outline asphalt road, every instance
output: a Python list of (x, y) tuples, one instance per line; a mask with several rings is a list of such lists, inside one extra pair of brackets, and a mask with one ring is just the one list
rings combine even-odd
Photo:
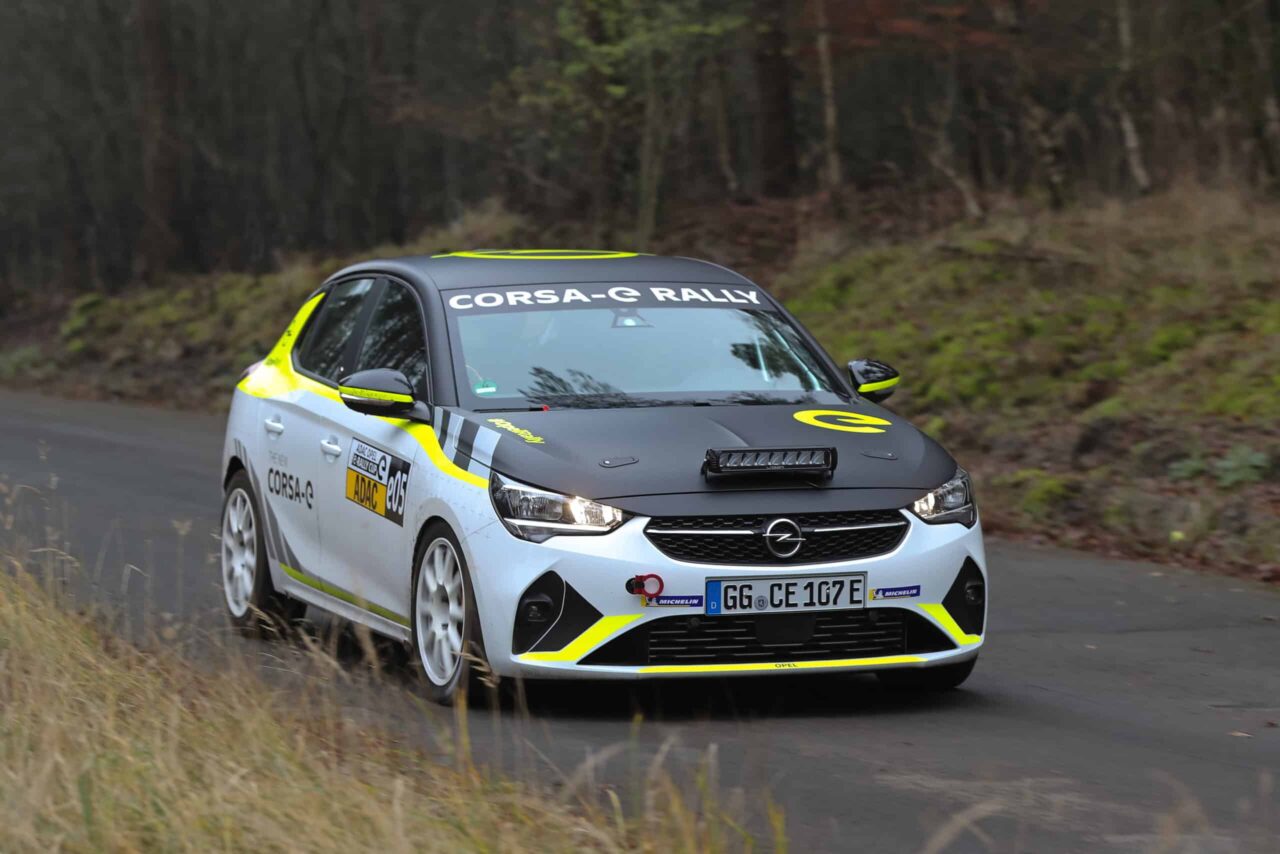
[[(992, 600), (990, 639), (975, 674), (962, 690), (933, 699), (900, 699), (864, 676), (680, 683), (637, 689), (615, 685), (532, 686), (527, 710), (471, 711), (471, 736), (478, 756), (510, 773), (616, 785), (621, 794), (656, 761), (680, 781), (712, 755), (723, 800), (757, 830), (764, 828), (766, 798), (783, 807), (793, 851), (914, 851), (946, 843), (950, 851), (1280, 851), (1280, 727), (1280, 590), (1171, 568), (997, 542), (989, 544)], [(97, 594), (123, 604), (134, 625), (164, 622), (216, 629), (222, 625), (212, 537), (217, 527), (222, 419), (125, 406), (74, 402), (0, 393), (0, 479), (34, 488), (23, 494), (19, 523), (49, 530), (52, 544), (76, 556)], [(415, 703), (410, 688), (380, 682), (381, 690), (353, 689), (354, 679), (338, 680), (345, 712), (433, 751), (451, 736), (451, 718)], [(244, 652), (266, 669), (283, 654), (268, 642), (246, 642)]]

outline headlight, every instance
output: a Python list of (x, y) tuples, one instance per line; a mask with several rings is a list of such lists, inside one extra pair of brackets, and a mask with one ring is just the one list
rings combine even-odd
[(490, 492), (496, 511), (506, 526), (515, 536), (535, 542), (541, 542), (556, 535), (596, 535), (610, 532), (626, 520), (627, 514), (620, 509), (583, 498), (548, 491), (520, 483), (493, 472), (490, 481)]
[(911, 509), (924, 522), (932, 524), (958, 522), (970, 528), (976, 520), (976, 510), (969, 474), (961, 468), (957, 468), (956, 472), (951, 480), (914, 502)]

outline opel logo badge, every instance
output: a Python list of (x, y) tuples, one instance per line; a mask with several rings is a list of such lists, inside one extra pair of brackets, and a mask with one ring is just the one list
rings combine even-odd
[(799, 525), (790, 519), (784, 518), (778, 518), (769, 523), (763, 534), (766, 546), (770, 553), (780, 559), (789, 559), (797, 554), (805, 540)]

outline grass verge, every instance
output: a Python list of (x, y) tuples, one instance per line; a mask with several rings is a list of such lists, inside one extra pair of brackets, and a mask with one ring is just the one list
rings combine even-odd
[(621, 804), (560, 797), (480, 772), (461, 754), (453, 764), (442, 763), (346, 720), (323, 684), (304, 697), (268, 689), (247, 666), (209, 673), (166, 653), (143, 652), (102, 631), (90, 619), (66, 611), (28, 575), (0, 570), (0, 850), (9, 851), (497, 851), (710, 851), (726, 849), (735, 838), (721, 819), (697, 814), (676, 787), (655, 776), (645, 797), (651, 811), (644, 825), (624, 819)]

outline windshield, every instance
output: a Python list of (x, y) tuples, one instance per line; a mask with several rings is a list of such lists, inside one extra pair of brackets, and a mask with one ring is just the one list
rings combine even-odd
[(477, 409), (643, 406), (685, 404), (839, 403), (844, 400), (821, 361), (782, 314), (773, 309), (757, 289), (588, 286), (535, 288), (455, 293), (446, 300), (456, 348), (457, 380), (464, 405)]

